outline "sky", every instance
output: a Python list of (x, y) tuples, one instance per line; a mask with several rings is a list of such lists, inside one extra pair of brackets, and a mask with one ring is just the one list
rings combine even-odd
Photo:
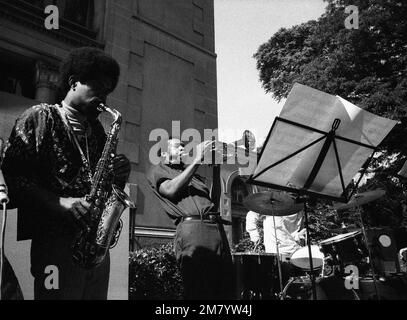
[(287, 28), (311, 20), (315, 20), (323, 14), (326, 4), (321, 0), (214, 0), (215, 12), (215, 51), (217, 55), (218, 120), (219, 128), (219, 140), (229, 142), (240, 139), (245, 129), (251, 130), (254, 134), (258, 145), (264, 141), (270, 129), (274, 119), (280, 112), (284, 101), (279, 103), (273, 99), (272, 94), (266, 94), (260, 83), (259, 74), (256, 68), (256, 61), (253, 57), (259, 46), (268, 41), (274, 33), (283, 27)]

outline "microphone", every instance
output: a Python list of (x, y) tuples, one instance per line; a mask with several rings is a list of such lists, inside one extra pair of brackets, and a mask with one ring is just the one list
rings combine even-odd
[[(2, 204), (3, 205), (8, 203), (9, 202), (8, 193), (8, 189), (2, 172), (0, 167), (0, 204)], [(4, 144), (3, 138), (2, 140), (0, 137), (0, 165), (1, 166), (3, 158)]]
[(0, 169), (0, 204), (6, 204), (9, 202), (7, 185), (6, 185), (4, 177), (2, 172)]

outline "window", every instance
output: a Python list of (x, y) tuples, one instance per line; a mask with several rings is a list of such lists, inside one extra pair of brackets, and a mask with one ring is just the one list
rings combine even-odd
[(6, 51), (0, 51), (0, 70), (2, 70), (0, 80), (0, 91), (4, 91), (13, 94), (26, 97), (31, 99), (35, 99), (35, 61), (25, 57)]
[(248, 210), (244, 207), (243, 203), (244, 199), (248, 196), (249, 192), (247, 186), (244, 181), (240, 178), (235, 178), (232, 183), (231, 187), (232, 215), (232, 240), (233, 244), (237, 244), (242, 238), (245, 231), (246, 214)]
[(27, 0), (21, 0), (33, 6), (40, 8), (43, 12), (45, 7), (49, 5), (54, 5), (58, 7), (59, 11), (61, 17), (69, 21), (90, 29), (92, 28), (93, 18), (94, 5), (93, 0), (33, 0), (35, 1)]
[(246, 184), (239, 178), (236, 178), (232, 183), (231, 189), (232, 197), (232, 205), (234, 205), (243, 206), (243, 202), (246, 197), (248, 196), (248, 192)]
[(90, 29), (92, 29), (93, 19), (93, 0), (77, 0), (63, 1), (59, 0), (53, 2), (65, 2), (64, 10), (61, 14), (64, 18), (70, 21)]

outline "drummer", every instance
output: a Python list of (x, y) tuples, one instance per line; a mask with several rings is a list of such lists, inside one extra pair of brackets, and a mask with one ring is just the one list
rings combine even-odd
[[(283, 282), (287, 281), (289, 277), (297, 275), (297, 270), (289, 263), (291, 255), (297, 250), (305, 245), (305, 240), (306, 230), (304, 227), (304, 217), (302, 212), (298, 212), (298, 213), (286, 216), (274, 216), (277, 236), (277, 242), (282, 264)], [(260, 240), (256, 226), (259, 220), (263, 219), (264, 244), (266, 253), (272, 253), (277, 254), (276, 241), (273, 218), (273, 216), (264, 216), (253, 211), (249, 211), (246, 216), (246, 230), (249, 234), (252, 241), (255, 242)]]
[[(305, 237), (306, 231), (304, 227), (304, 218), (302, 212), (300, 212), (295, 214), (287, 216), (276, 216), (275, 219), (277, 231), (277, 236), (279, 247), (278, 247), (280, 255), (282, 255), (283, 260), (289, 260), (284, 258), (289, 257), (297, 250), (305, 245)], [(262, 215), (253, 211), (249, 211), (246, 216), (246, 231), (248, 232), (252, 242), (257, 243), (260, 239), (259, 233), (257, 227), (258, 221), (263, 219), (264, 237), (264, 241), (265, 251), (268, 253), (276, 253), (276, 240), (274, 234), (274, 228), (273, 217)]]

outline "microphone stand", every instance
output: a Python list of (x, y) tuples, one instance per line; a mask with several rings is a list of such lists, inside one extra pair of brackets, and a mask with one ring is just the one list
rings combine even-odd
[(5, 235), (7, 215), (7, 203), (9, 202), (7, 186), (1, 170), (1, 166), (3, 158), (4, 146), (4, 141), (0, 137), (0, 202), (3, 208), (2, 215), (2, 226), (0, 234), (0, 300), (3, 300), (2, 294), (3, 282), (3, 275), (5, 256), (4, 251)]
[(273, 220), (274, 229), (276, 248), (277, 258), (277, 262), (279, 278), (279, 284), (280, 288), (279, 299), (282, 300), (283, 300), (283, 291), (282, 274), (281, 263), (280, 259), (283, 257), (280, 257), (279, 248), (279, 243), (280, 245), (277, 235), (277, 229), (275, 221), (275, 217), (274, 215), (272, 216)]
[(2, 294), (3, 282), (3, 272), (5, 257), (4, 250), (5, 236), (5, 232), (7, 215), (6, 202), (2, 202), (3, 207), (2, 220), (2, 224), (0, 242), (0, 300), (3, 300)]

